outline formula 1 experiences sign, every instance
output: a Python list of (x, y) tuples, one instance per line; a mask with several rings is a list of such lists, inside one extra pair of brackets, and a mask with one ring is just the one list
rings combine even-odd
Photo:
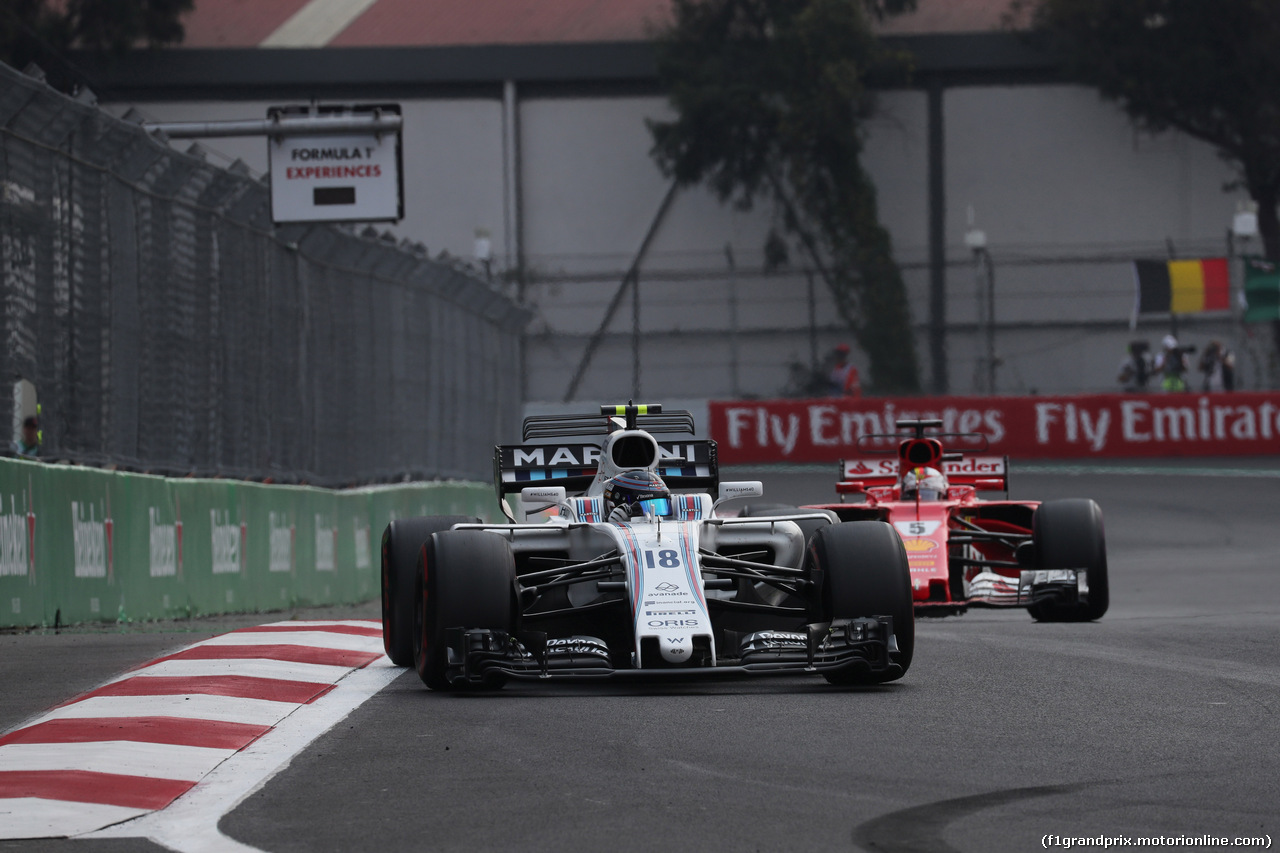
[(287, 135), (271, 138), (268, 143), (271, 180), (272, 218), (276, 223), (316, 222), (396, 221), (403, 217), (403, 197), (400, 164), (400, 134), (395, 132), (361, 132), (339, 134)]
[(799, 463), (827, 462), (866, 455), (856, 447), (859, 436), (894, 432), (897, 419), (940, 419), (945, 432), (978, 432), (987, 438), (990, 453), (1025, 459), (1118, 458), (1141, 457), (1263, 455), (1280, 453), (1280, 393), (1237, 393), (991, 397), (881, 398), (750, 401), (713, 401), (709, 403), (710, 435), (716, 441), (721, 464), (794, 462)]

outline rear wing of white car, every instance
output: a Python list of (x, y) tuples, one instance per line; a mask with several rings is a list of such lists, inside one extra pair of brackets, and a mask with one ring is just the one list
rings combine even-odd
[[(569, 495), (580, 494), (590, 486), (600, 467), (602, 448), (608, 435), (622, 429), (662, 434), (694, 432), (693, 416), (687, 411), (662, 412), (660, 405), (630, 405), (624, 406), (602, 406), (599, 413), (539, 416), (525, 418), (522, 434), (525, 441), (542, 438), (544, 442), (496, 446), (494, 458), (494, 475), (499, 501), (506, 495), (530, 486), (543, 485), (563, 486)], [(720, 485), (715, 441), (689, 438), (675, 441), (657, 441), (658, 455), (654, 469), (672, 492), (699, 492), (716, 494)], [(601, 435), (600, 442), (546, 442), (550, 439)], [(645, 462), (653, 458), (649, 450)]]
[[(535, 484), (564, 486), (568, 494), (581, 493), (589, 487), (599, 467), (601, 447), (595, 444), (551, 444), (500, 445), (495, 448), (495, 483), (500, 498)], [(703, 492), (716, 494), (719, 482), (716, 444), (709, 440), (690, 440), (681, 442), (658, 441), (659, 457), (656, 472), (673, 492)]]

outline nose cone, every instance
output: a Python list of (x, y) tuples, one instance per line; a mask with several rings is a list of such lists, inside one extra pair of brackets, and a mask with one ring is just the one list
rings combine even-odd
[(664, 660), (670, 663), (684, 663), (691, 660), (693, 649), (692, 636), (675, 636), (663, 635), (658, 638), (660, 652)]

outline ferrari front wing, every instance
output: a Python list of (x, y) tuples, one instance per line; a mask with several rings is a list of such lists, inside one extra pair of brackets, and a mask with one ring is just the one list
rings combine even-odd
[(1088, 589), (1087, 569), (1024, 569), (1015, 577), (988, 571), (980, 572), (968, 584), (968, 603), (973, 605), (1025, 607), (1036, 604), (1051, 603), (1067, 605), (1088, 603)]

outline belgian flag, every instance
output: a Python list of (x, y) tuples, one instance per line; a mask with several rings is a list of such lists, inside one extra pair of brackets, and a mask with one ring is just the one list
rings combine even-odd
[(1230, 288), (1228, 264), (1225, 258), (1206, 259), (1158, 261), (1152, 260), (1138, 260), (1134, 262), (1136, 286), (1134, 315), (1155, 312), (1182, 314), (1216, 310), (1230, 310)]

